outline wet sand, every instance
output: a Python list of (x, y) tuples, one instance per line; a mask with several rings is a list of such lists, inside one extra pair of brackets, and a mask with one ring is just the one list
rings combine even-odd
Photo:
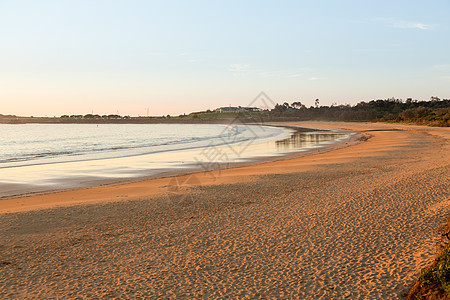
[(449, 183), (449, 129), (387, 124), (343, 123), (295, 123), (307, 127), (364, 131), (371, 135), (370, 139), (327, 152), (285, 160), (225, 170), (212, 174), (199, 174), (140, 182), (0, 201), (0, 298), (107, 298), (120, 297), (139, 298), (221, 298), (392, 299), (403, 297), (421, 269), (433, 260), (439, 238), (438, 230), (450, 212)]

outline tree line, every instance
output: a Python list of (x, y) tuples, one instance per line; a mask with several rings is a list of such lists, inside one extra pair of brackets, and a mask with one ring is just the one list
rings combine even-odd
[(335, 103), (330, 106), (320, 105), (320, 100), (316, 99), (313, 106), (307, 107), (300, 101), (295, 101), (291, 103), (285, 102), (281, 104), (276, 104), (274, 108), (261, 111), (220, 113), (210, 110), (177, 116), (139, 117), (121, 116), (117, 114), (103, 115), (92, 114), (80, 115), (64, 115), (52, 118), (42, 117), (20, 117), (12, 115), (0, 115), (0, 123), (224, 123), (236, 118), (244, 122), (302, 121), (314, 120), (333, 121), (367, 121), (402, 122), (426, 125), (448, 127), (450, 123), (450, 100), (431, 97), (428, 101), (408, 99), (404, 100), (392, 98), (376, 100), (366, 102), (362, 101), (355, 105), (339, 105)]
[(420, 101), (409, 98), (405, 100), (392, 98), (386, 99), (374, 100), (367, 102), (360, 102), (355, 105), (343, 105), (319, 106), (319, 99), (316, 99), (315, 106), (307, 107), (299, 101), (288, 103), (278, 104), (270, 111), (271, 119), (319, 120), (340, 121), (375, 121), (398, 122), (403, 122), (448, 127), (450, 122), (450, 100), (436, 97), (431, 97), (429, 101)]

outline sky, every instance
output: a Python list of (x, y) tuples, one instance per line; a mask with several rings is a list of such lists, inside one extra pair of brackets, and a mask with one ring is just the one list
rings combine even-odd
[(432, 96), (450, 99), (450, 0), (406, 1), (398, 0), (334, 1), (234, 1), (166, 0), (162, 1), (68, 0), (0, 0), (0, 113), (27, 116), (59, 116), (65, 114), (116, 114), (135, 116), (156, 115), (175, 115), (225, 106), (262, 106), (255, 98), (262, 91), (275, 103), (300, 101), (309, 107), (319, 98), (321, 105), (348, 104), (393, 97), (427, 100)]

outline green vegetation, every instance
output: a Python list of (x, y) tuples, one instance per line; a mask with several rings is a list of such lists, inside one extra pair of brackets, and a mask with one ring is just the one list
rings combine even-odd
[(278, 103), (272, 113), (277, 117), (293, 117), (299, 120), (319, 120), (342, 121), (372, 121), (401, 122), (444, 127), (449, 126), (450, 120), (450, 100), (446, 99), (442, 100), (436, 97), (431, 97), (431, 101), (421, 101), (409, 99), (405, 101), (399, 99), (373, 100), (369, 102), (361, 102), (353, 106), (349, 105), (318, 106), (319, 99), (316, 100), (316, 107), (307, 108), (299, 102), (295, 102), (290, 105), (286, 102), (280, 106)]
[(378, 121), (391, 122), (400, 122), (443, 127), (448, 127), (450, 123), (450, 100), (446, 99), (442, 100), (436, 97), (432, 97), (430, 101), (421, 101), (409, 99), (403, 101), (399, 99), (373, 100), (369, 102), (361, 102), (355, 105), (343, 105), (319, 106), (319, 99), (316, 99), (315, 105), (308, 108), (299, 101), (290, 104), (286, 102), (282, 104), (276, 104), (273, 109), (256, 112), (241, 111), (220, 113), (208, 111), (195, 113), (185, 116), (180, 116), (186, 120), (209, 121), (232, 119), (236, 118), (244, 122), (304, 121), (312, 120), (335, 121), (363, 121), (374, 122)]
[(65, 115), (51, 118), (6, 116), (0, 115), (0, 123), (228, 123), (235, 119), (244, 122), (270, 122), (293, 121), (307, 121), (312, 120), (333, 121), (400, 122), (434, 126), (448, 127), (450, 123), (450, 100), (431, 97), (430, 101), (421, 101), (409, 99), (405, 101), (393, 98), (382, 100), (374, 100), (367, 102), (361, 102), (355, 105), (343, 105), (319, 106), (319, 99), (315, 99), (315, 105), (308, 108), (299, 101), (291, 103), (276, 104), (274, 108), (256, 111), (251, 108), (240, 107), (230, 108), (225, 112), (213, 111), (209, 110), (176, 116), (144, 117), (135, 117), (115, 115), (96, 115), (92, 114), (80, 115)]
[(178, 117), (183, 117), (188, 120), (205, 120), (230, 119), (234, 119), (238, 117), (239, 113), (237, 112), (230, 112), (220, 113), (208, 111), (204, 112), (200, 112), (192, 113), (188, 115), (184, 116), (180, 116)]
[(447, 245), (442, 252), (436, 259), (433, 265), (423, 271), (420, 275), (416, 283), (411, 290), (407, 298), (408, 300), (423, 299), (450, 299), (450, 245)]

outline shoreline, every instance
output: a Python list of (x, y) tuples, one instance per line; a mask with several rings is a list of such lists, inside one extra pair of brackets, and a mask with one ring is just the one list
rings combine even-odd
[[(124, 185), (131, 185), (139, 183), (153, 185), (148, 181), (159, 180), (171, 180), (174, 178), (190, 176), (203, 173), (215, 173), (220, 175), (222, 171), (238, 168), (242, 168), (269, 163), (299, 158), (327, 152), (347, 147), (368, 139), (369, 135), (348, 130), (318, 129), (311, 127), (304, 127), (293, 124), (282, 123), (268, 123), (263, 126), (269, 126), (280, 127), (308, 132), (311, 131), (320, 131), (338, 133), (351, 134), (348, 138), (341, 140), (302, 150), (289, 152), (277, 155), (258, 157), (250, 157), (246, 162), (234, 162), (223, 164), (218, 168), (205, 172), (205, 170), (193, 168), (179, 170), (173, 169), (164, 169), (163, 172), (156, 175), (134, 177), (123, 179), (98, 179), (93, 183), (87, 185), (89, 186), (70, 188), (61, 188), (32, 192), (27, 192), (16, 195), (0, 196), (0, 214), (31, 210), (36, 209), (37, 205), (33, 204), (28, 208), (27, 202), (41, 201), (48, 203), (43, 207), (38, 209), (52, 208), (52, 205), (60, 206), (63, 205), (77, 205), (85, 203), (84, 201), (61, 201), (57, 203), (47, 201), (55, 195), (62, 193), (80, 192), (87, 193), (92, 189), (112, 188)], [(159, 189), (157, 193), (150, 192), (147, 196), (162, 195)], [(208, 181), (208, 184), (221, 184), (214, 181), (212, 183)], [(88, 203), (99, 203), (95, 200), (91, 200)], [(64, 181), (70, 182), (70, 177)], [(21, 207), (15, 207), (19, 202)], [(117, 201), (115, 198), (109, 201)], [(66, 196), (72, 198), (71, 194)], [(87, 176), (85, 180), (90, 180)], [(43, 197), (38, 199), (34, 197)], [(106, 201), (101, 199), (100, 202)]]
[[(285, 138), (291, 135), (292, 129), (288, 128), (276, 129), (278, 133), (272, 132), (273, 135), (259, 135), (258, 130), (260, 128), (250, 128), (253, 136), (238, 140), (222, 139), (224, 132), (223, 130), (218, 137), (206, 140), (219, 140), (219, 143), (199, 144), (178, 142), (176, 147), (161, 149), (146, 149), (146, 151), (124, 152), (112, 155), (107, 151), (103, 157), (93, 157), (92, 154), (81, 158), (60, 157), (42, 161), (28, 161), (23, 165), (13, 165), (0, 168), (4, 181), (0, 182), (0, 200), (50, 193), (61, 191), (108, 185), (114, 185), (151, 179), (168, 177), (184, 173), (190, 173), (199, 169), (199, 154), (208, 147), (223, 149), (239, 149), (239, 144), (243, 143), (250, 149), (255, 149), (259, 145), (270, 143), (275, 147), (276, 140)], [(251, 161), (261, 153), (275, 156), (279, 153), (274, 149), (253, 153), (243, 159)], [(240, 160), (239, 156), (230, 158), (230, 165), (235, 160)], [(224, 128), (216, 126), (219, 124), (211, 124), (217, 128)], [(41, 173), (47, 174), (43, 179)], [(22, 180), (24, 174), (26, 179)], [(250, 140), (249, 144), (245, 143)]]
[[(259, 158), (252, 161), (232, 163), (227, 167), (207, 172), (200, 170), (174, 170), (153, 176), (146, 176), (124, 179), (99, 179), (95, 184), (85, 187), (49, 190), (41, 192), (34, 192), (13, 196), (0, 197), (0, 214), (30, 211), (37, 209), (47, 209), (57, 207), (112, 202), (127, 200), (134, 200), (149, 197), (163, 196), (167, 194), (168, 182), (175, 178), (182, 183), (191, 176), (197, 174), (202, 177), (201, 185), (213, 185), (235, 183), (243, 179), (232, 179), (227, 175), (221, 180), (216, 180), (217, 175), (213, 176), (204, 174), (228, 172), (235, 169), (239, 172), (241, 168), (251, 168), (257, 166), (263, 167), (267, 164), (293, 160), (330, 152), (355, 145), (365, 141), (372, 137), (371, 133), (375, 129), (357, 130), (351, 127), (362, 123), (370, 128), (377, 127), (382, 131), (389, 130), (450, 131), (450, 129), (410, 125), (386, 123), (375, 123), (365, 122), (361, 123), (308, 121), (309, 122), (274, 122), (263, 124), (269, 126), (294, 127), (317, 130), (353, 133), (349, 138), (338, 142), (304, 151), (291, 152), (280, 156), (274, 156)], [(147, 191), (142, 193), (131, 193), (132, 188), (141, 189), (147, 185)], [(130, 197), (122, 197), (123, 191), (134, 195)], [(103, 192), (108, 196), (97, 196)], [(90, 198), (89, 194), (97, 195)], [(73, 200), (77, 197), (83, 200)], [(61, 199), (54, 199), (60, 195)], [(114, 190), (118, 190), (115, 194)]]

